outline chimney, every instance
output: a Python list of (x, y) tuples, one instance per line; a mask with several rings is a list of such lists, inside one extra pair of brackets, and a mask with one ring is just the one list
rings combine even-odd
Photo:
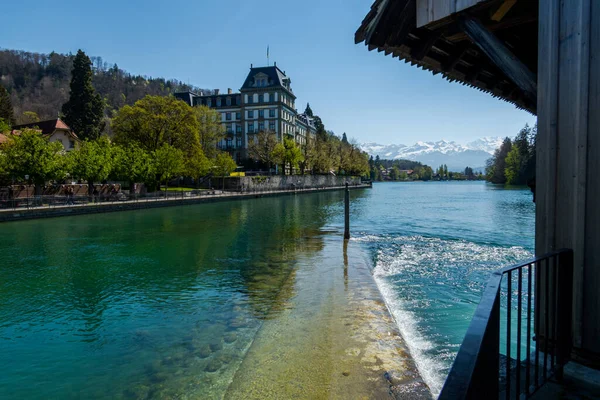
[(277, 64), (275, 60), (274, 65), (276, 68), (277, 66)]
[(199, 94), (199, 96), (204, 96), (204, 95), (203, 91), (200, 91)]
[(214, 89), (215, 95), (219, 95), (219, 89)]
[(250, 68), (252, 69), (253, 68), (253, 64), (252, 63)]
[(232, 94), (232, 90), (233, 89), (229, 88), (228, 87), (227, 92), (230, 96)]

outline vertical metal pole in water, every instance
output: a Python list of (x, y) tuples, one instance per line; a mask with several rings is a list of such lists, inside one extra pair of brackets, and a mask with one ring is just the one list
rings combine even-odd
[(345, 187), (345, 224), (344, 239), (349, 241), (350, 237), (350, 229), (349, 225), (350, 221), (349, 204), (350, 204), (348, 182), (346, 182)]

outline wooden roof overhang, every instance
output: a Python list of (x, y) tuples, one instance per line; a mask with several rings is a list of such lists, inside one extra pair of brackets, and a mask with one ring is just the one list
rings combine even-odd
[(461, 0), (376, 0), (355, 35), (356, 44), (364, 42), (370, 51), (375, 49), (435, 74), (441, 74), (445, 79), (475, 88), (511, 103), (536, 115), (537, 90), (538, 0), (480, 0), (476, 5), (431, 22), (422, 27), (417, 27), (417, 8), (426, 3), (445, 1), (452, 3)]

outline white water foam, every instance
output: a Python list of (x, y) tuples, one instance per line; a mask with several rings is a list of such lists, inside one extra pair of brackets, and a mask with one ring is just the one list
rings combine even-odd
[[(390, 312), (395, 320), (421, 376), (430, 389), (433, 396), (437, 397), (443, 387), (448, 369), (448, 357), (436, 356), (432, 352), (437, 344), (423, 332), (425, 322), (417, 311), (410, 310), (415, 308), (411, 301), (423, 301), (426, 305), (436, 299), (403, 299), (400, 295), (398, 286), (394, 285), (390, 278), (397, 278), (404, 282), (409, 276), (418, 276), (430, 280), (432, 284), (438, 284), (442, 279), (450, 286), (457, 286), (470, 290), (478, 290), (482, 282), (471, 278), (473, 274), (490, 271), (504, 265), (528, 258), (532, 255), (521, 247), (504, 248), (495, 246), (483, 245), (460, 240), (455, 241), (417, 236), (394, 237), (388, 236), (364, 235), (356, 238), (355, 241), (370, 242), (378, 246), (376, 261), (373, 273), (376, 282)], [(460, 343), (456, 343), (453, 347), (457, 350)], [(444, 337), (443, 331), (436, 334)], [(456, 354), (450, 354), (452, 360)], [(458, 270), (460, 275), (454, 276)]]

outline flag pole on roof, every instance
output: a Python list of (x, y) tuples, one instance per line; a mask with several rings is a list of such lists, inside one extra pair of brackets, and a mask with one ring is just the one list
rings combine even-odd
[(269, 59), (270, 55), (269, 52), (270, 54), (269, 44), (267, 47), (267, 66), (270, 66), (270, 61)]

